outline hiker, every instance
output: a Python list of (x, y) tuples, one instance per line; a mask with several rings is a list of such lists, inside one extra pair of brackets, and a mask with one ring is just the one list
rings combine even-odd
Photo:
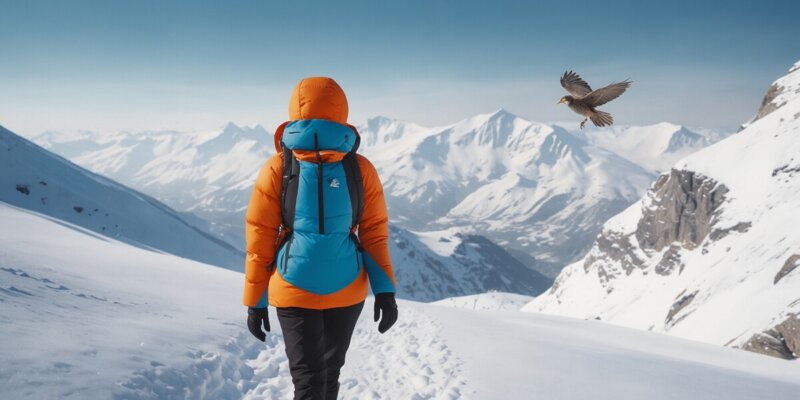
[(380, 333), (385, 332), (397, 321), (396, 286), (388, 248), (388, 219), (382, 185), (374, 167), (365, 157), (356, 154), (360, 140), (357, 129), (347, 123), (348, 103), (342, 88), (332, 78), (315, 77), (303, 79), (294, 89), (289, 103), (289, 120), (278, 127), (273, 138), (278, 153), (268, 160), (258, 175), (246, 215), (246, 258), (243, 302), (248, 308), (247, 329), (262, 342), (267, 337), (260, 327), (269, 332), (268, 303), (275, 307), (283, 335), (293, 383), (295, 399), (336, 399), (339, 388), (338, 379), (354, 329), (368, 293), (367, 280), (375, 296), (374, 317)]

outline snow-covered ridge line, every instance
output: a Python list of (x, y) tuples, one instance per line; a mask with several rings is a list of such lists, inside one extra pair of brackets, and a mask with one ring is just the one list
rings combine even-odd
[[(800, 224), (797, 203), (800, 194), (800, 101), (800, 72), (796, 65), (788, 75), (778, 80), (768, 92), (764, 104), (777, 104), (738, 133), (693, 154), (678, 162), (669, 173), (661, 176), (642, 199), (606, 223), (588, 255), (564, 269), (549, 292), (532, 301), (525, 309), (584, 318), (595, 318), (627, 326), (660, 332), (721, 345), (732, 346), (787, 359), (799, 358), (800, 349), (800, 235), (796, 228)], [(782, 88), (777, 96), (774, 87)]]
[(0, 200), (78, 225), (97, 233), (133, 244), (232, 269), (240, 270), (244, 259), (243, 253), (227, 243), (199, 229), (182, 218), (172, 209), (155, 199), (83, 168), (28, 141), (0, 126), (0, 153), (4, 154), (0, 162)]

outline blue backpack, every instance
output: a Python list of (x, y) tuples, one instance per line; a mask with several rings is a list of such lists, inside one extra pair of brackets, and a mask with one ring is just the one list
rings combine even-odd
[[(282, 219), (281, 232), (285, 232), (275, 258), (275, 266), (282, 278), (296, 287), (318, 294), (330, 294), (344, 288), (360, 275), (363, 264), (363, 254), (356, 232), (364, 210), (364, 193), (362, 177), (356, 154), (361, 139), (352, 127), (321, 119), (290, 121), (284, 128), (280, 143), (283, 156), (283, 169), (280, 199)], [(325, 162), (320, 151), (332, 150), (346, 154), (340, 161)], [(292, 150), (315, 151), (316, 161), (301, 161), (296, 158)]]

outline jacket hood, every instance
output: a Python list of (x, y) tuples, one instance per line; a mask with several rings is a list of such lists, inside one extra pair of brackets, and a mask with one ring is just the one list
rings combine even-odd
[(292, 150), (307, 151), (333, 151), (343, 153), (347, 153), (353, 149), (358, 139), (356, 132), (348, 126), (322, 119), (313, 119), (311, 120), (304, 120), (292, 121), (284, 126), (282, 138), (283, 145), (288, 149)]
[(349, 111), (347, 99), (345, 93), (335, 80), (327, 77), (310, 77), (300, 81), (295, 88), (291, 96), (289, 104), (289, 120), (324, 119), (346, 125)]
[[(326, 77), (310, 77), (300, 81), (292, 92), (289, 104), (289, 120), (279, 126), (274, 135), (275, 149), (280, 153), (285, 127), (293, 126), (292, 132), (302, 133), (296, 137), (308, 138), (308, 131), (316, 131), (321, 133), (320, 138), (325, 141), (326, 146), (319, 146), (323, 149), (333, 144), (329, 140), (336, 141), (338, 145), (333, 145), (331, 150), (348, 152), (343, 147), (357, 148), (360, 141), (359, 135), (355, 127), (347, 123), (349, 109), (345, 93), (334, 79)], [(294, 139), (292, 145), (286, 147), (299, 150), (309, 145), (306, 141)], [(341, 142), (348, 133), (355, 133), (354, 143), (345, 144)], [(334, 137), (330, 138), (324, 137), (331, 133)]]

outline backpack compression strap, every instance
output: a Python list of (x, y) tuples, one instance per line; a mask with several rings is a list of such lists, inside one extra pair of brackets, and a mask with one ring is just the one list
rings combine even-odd
[(363, 215), (364, 205), (364, 193), (363, 182), (355, 151), (351, 151), (345, 155), (342, 162), (346, 177), (352, 209), (352, 219), (351, 228), (355, 229), (359, 224)]
[(283, 229), (287, 229), (290, 233), (293, 230), (299, 181), (300, 166), (298, 161), (291, 150), (282, 145), (283, 157), (283, 167), (281, 197), (281, 212)]

